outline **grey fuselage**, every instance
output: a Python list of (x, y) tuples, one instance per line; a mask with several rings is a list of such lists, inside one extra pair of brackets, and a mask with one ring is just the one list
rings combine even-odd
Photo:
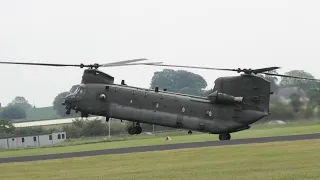
[(249, 125), (268, 115), (267, 113), (248, 109), (243, 109), (241, 103), (225, 103), (211, 100), (207, 97), (203, 97), (181, 94), (158, 90), (133, 87), (124, 85), (92, 83), (90, 84), (82, 84), (72, 95), (68, 96), (69, 102), (73, 102), (72, 107), (77, 107), (77, 110), (93, 115), (104, 116), (108, 118), (112, 118), (157, 125), (212, 133), (215, 134), (226, 132), (230, 133), (248, 129)]

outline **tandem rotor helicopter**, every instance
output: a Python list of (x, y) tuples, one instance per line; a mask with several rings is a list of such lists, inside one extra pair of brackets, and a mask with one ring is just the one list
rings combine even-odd
[[(225, 69), (190, 66), (166, 65), (161, 62), (145, 63), (132, 63), (148, 59), (132, 59), (134, 60), (121, 61), (104, 64), (91, 64), (87, 65), (36, 63), (12, 62), (0, 62), (0, 64), (14, 64), (29, 65), (52, 66), (68, 66), (84, 68), (89, 68), (84, 70), (80, 86), (72, 93), (66, 96), (63, 105), (66, 105), (66, 114), (70, 114), (71, 110), (81, 113), (81, 117), (88, 117), (89, 115), (104, 116), (107, 120), (113, 118), (130, 121), (134, 124), (127, 129), (129, 134), (139, 134), (143, 131), (139, 123), (144, 123), (189, 130), (189, 132), (196, 131), (219, 135), (219, 140), (231, 140), (231, 133), (249, 129), (251, 124), (269, 115), (269, 102), (271, 93), (270, 90), (270, 82), (263, 78), (255, 75), (261, 74), (284, 77), (320, 81), (316, 79), (269, 73), (267, 72), (281, 67), (272, 67), (257, 69)], [(196, 96), (171, 92), (157, 87), (153, 89), (148, 89), (131, 86), (126, 85), (123, 79), (121, 84), (114, 84), (114, 77), (98, 70), (96, 70), (100, 67), (129, 66), (132, 65), (142, 65), (192, 68), (214, 70), (234, 71), (238, 73), (242, 72), (241, 76), (224, 77), (220, 77), (215, 80), (214, 91), (206, 97)]]

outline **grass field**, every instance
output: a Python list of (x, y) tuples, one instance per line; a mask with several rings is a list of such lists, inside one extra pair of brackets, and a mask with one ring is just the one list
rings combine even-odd
[(243, 145), (219, 147), (212, 147), (154, 152), (138, 153), (130, 154), (75, 158), (22, 163), (0, 164), (1, 171), (0, 175), (0, 179), (13, 180), (25, 180), (38, 179), (55, 180), (59, 179), (78, 180), (108, 180), (126, 180), (130, 179), (147, 180), (174, 180), (178, 179), (189, 180), (215, 179), (224, 180), (228, 179), (237, 180), (257, 180), (296, 180), (319, 179), (320, 175), (319, 170), (320, 166), (319, 162), (320, 156), (320, 140), (309, 140), (305, 141), (286, 142), (259, 144)]
[[(118, 148), (130, 147), (143, 146), (163, 144), (182, 143), (191, 142), (200, 142), (207, 141), (218, 140), (218, 136), (209, 134), (196, 133), (192, 135), (175, 135), (171, 136), (172, 141), (166, 141), (165, 139), (166, 135), (156, 136), (134, 136), (129, 140), (115, 139), (110, 142), (102, 142), (97, 140), (91, 142), (93, 144), (87, 144), (91, 141), (87, 139), (82, 141), (70, 142), (66, 142), (57, 147), (37, 148), (30, 149), (8, 150), (4, 150), (0, 151), (0, 158), (4, 157), (27, 156), (45, 154), (51, 154), (69, 152), (96, 150)], [(303, 125), (299, 124), (285, 125), (269, 126), (269, 129), (265, 126), (257, 127), (257, 129), (253, 129), (235, 133), (232, 134), (232, 139), (263, 137), (300, 134), (316, 133), (320, 133), (320, 124), (313, 124), (315, 123)]]

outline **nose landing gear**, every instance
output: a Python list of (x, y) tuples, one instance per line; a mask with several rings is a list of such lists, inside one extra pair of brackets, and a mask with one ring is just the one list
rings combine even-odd
[(141, 134), (142, 130), (141, 126), (140, 125), (138, 121), (135, 125), (133, 122), (133, 125), (128, 128), (128, 133), (131, 135), (137, 134)]
[(66, 109), (65, 113), (68, 115), (71, 113), (71, 109)]

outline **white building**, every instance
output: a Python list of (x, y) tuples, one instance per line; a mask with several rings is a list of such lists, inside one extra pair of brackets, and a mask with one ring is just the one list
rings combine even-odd
[(45, 146), (49, 146), (62, 142), (66, 140), (66, 132), (60, 132), (56, 133), (46, 134), (41, 134), (29, 136), (9, 137), (4, 138), (0, 139), (0, 148), (2, 149), (21, 148), (34, 147)]

